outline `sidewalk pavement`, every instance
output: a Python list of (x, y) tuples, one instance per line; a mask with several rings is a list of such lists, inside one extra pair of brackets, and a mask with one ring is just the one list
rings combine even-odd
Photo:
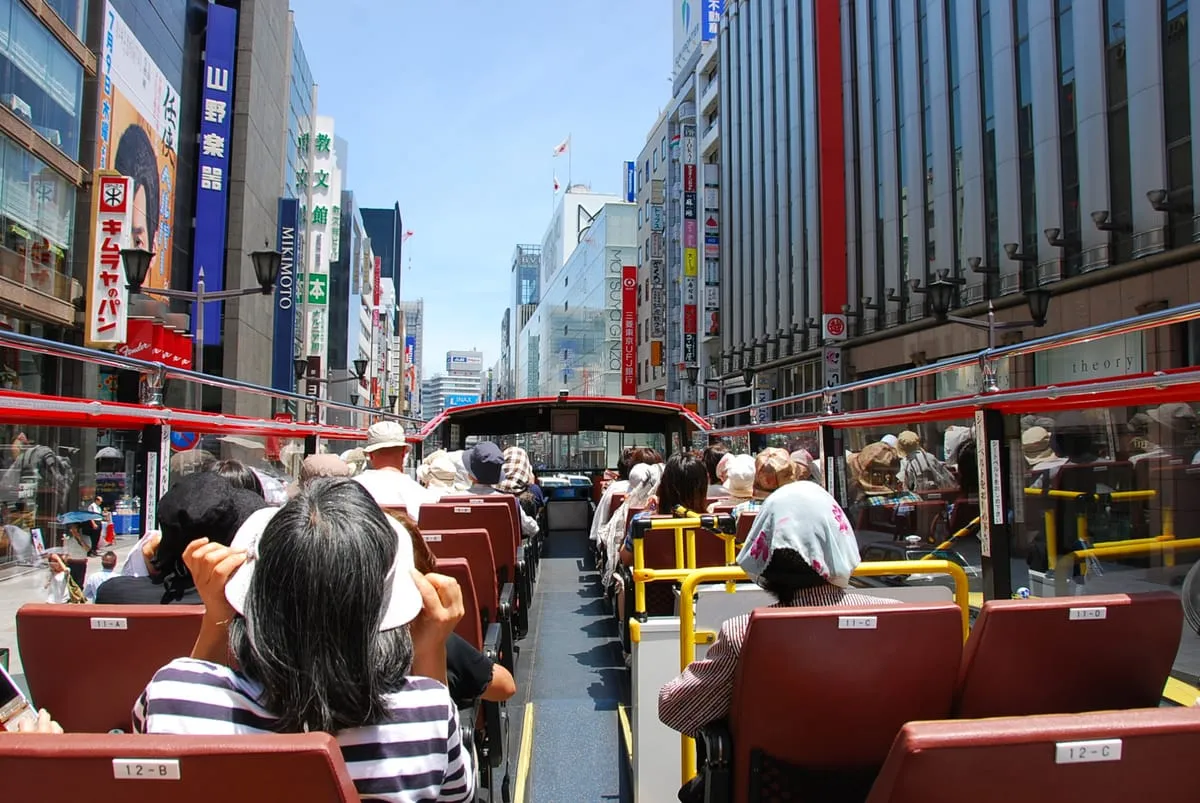
[[(9, 648), (9, 671), (20, 686), (24, 687), (23, 670), (17, 643), (15, 616), (18, 610), (23, 604), (46, 602), (49, 568), (31, 568), (0, 579), (0, 648)], [(136, 545), (138, 536), (118, 536), (111, 547), (101, 547), (100, 552), (111, 549), (118, 554), (118, 566)], [(101, 557), (88, 558), (87, 575), (101, 571)], [(73, 558), (77, 552), (72, 551)]]

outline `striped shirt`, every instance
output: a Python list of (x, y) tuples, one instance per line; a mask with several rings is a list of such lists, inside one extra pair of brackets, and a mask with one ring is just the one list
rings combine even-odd
[[(703, 727), (728, 715), (734, 691), (733, 683), (740, 653), (748, 628), (750, 616), (748, 612), (732, 618), (723, 623), (715, 641), (704, 659), (693, 661), (682, 674), (662, 687), (659, 694), (658, 713), (663, 724), (686, 735), (697, 737)], [(898, 604), (897, 600), (849, 592), (829, 584), (820, 587), (800, 590), (788, 603), (777, 603), (768, 607), (851, 606), (865, 606)]]
[[(343, 730), (335, 733), (350, 776), (363, 800), (414, 803), (421, 801), (470, 801), (474, 793), (474, 773), (469, 753), (463, 749), (457, 713), (445, 685), (425, 677), (409, 677), (403, 689), (388, 696), (392, 716), (386, 723)], [(277, 732), (276, 719), (255, 701), (261, 697), (261, 686), (226, 666), (180, 657), (157, 672), (133, 708), (134, 732), (151, 734), (202, 735), (218, 736)]]

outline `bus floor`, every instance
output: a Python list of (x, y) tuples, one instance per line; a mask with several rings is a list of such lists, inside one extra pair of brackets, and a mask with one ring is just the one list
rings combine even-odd
[(599, 577), (591, 565), (586, 532), (558, 532), (548, 539), (547, 551), (540, 563), (529, 633), (519, 644), (517, 675), (519, 694), (509, 705), (512, 787), (514, 803), (548, 803), (574, 800), (633, 801), (629, 762), (622, 743), (620, 706), (627, 707), (631, 692), (615, 625), (599, 592)]

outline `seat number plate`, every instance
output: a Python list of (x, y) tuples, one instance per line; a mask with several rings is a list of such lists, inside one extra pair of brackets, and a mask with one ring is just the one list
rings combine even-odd
[(1122, 760), (1122, 739), (1110, 739), (1108, 740), (1099, 740), (1064, 742), (1058, 742), (1055, 746), (1055, 759), (1057, 764), (1109, 762)]
[(867, 629), (872, 630), (877, 629), (877, 616), (840, 616), (838, 619), (838, 629)]
[(118, 759), (112, 760), (114, 779), (149, 780), (180, 780), (179, 760), (175, 759)]
[(425, 542), (430, 543), (430, 542), (435, 543), (442, 541), (442, 535), (437, 533), (431, 533), (427, 534), (423, 534), (423, 538)]
[(1106, 619), (1107, 609), (1104, 607), (1075, 607), (1069, 609), (1069, 621), (1086, 620), (1101, 620)]
[(93, 630), (127, 630), (127, 618), (112, 618), (92, 617), (90, 620), (90, 628)]
[(457, 514), (462, 513), (471, 513), (473, 509), (469, 506), (456, 506), (453, 512)]

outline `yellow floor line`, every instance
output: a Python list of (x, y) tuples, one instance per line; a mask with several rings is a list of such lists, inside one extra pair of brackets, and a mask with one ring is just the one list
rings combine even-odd
[(623, 731), (626, 750), (631, 766), (633, 761), (633, 751), (632, 732), (630, 722), (624, 705), (618, 704), (617, 711), (620, 725)]
[(527, 702), (525, 708), (521, 742), (516, 773), (514, 803), (525, 803), (526, 789), (532, 754), (533, 742), (534, 707), (532, 702)]
[(1200, 698), (1200, 691), (1189, 684), (1169, 676), (1163, 694), (1164, 698), (1181, 706), (1193, 706)]

